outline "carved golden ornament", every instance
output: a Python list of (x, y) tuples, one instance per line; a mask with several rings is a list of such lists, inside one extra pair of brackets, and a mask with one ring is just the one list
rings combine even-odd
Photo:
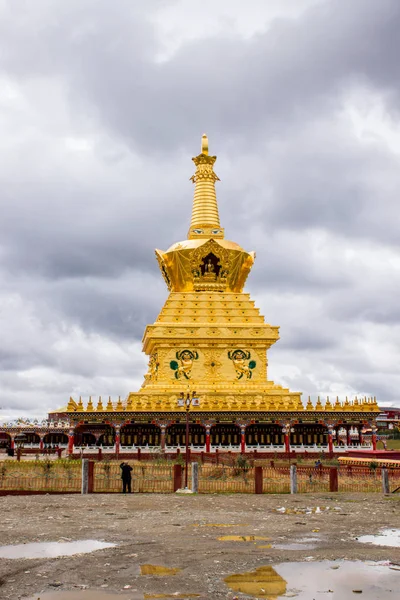
[(158, 352), (154, 352), (150, 357), (148, 365), (148, 371), (145, 375), (145, 380), (144, 385), (151, 382), (156, 382), (158, 378), (158, 372), (160, 364), (159, 361)]
[(172, 290), (172, 286), (170, 278), (167, 269), (166, 263), (163, 257), (161, 252), (159, 250), (155, 250), (156, 257), (159, 265), (159, 267), (165, 282), (167, 286), (170, 291)]
[(217, 328), (209, 328), (211, 329), (207, 329), (205, 333), (207, 334), (205, 335), (212, 337), (210, 336), (216, 337), (221, 335), (221, 330)]
[(174, 336), (176, 337), (185, 336), (190, 334), (189, 330), (185, 328), (181, 328), (177, 327), (178, 328), (163, 328), (161, 331), (162, 335)]
[(206, 379), (215, 380), (221, 377), (220, 373), (220, 369), (223, 363), (220, 361), (221, 353), (214, 350), (208, 350), (203, 353), (205, 358), (204, 365), (205, 371), (205, 375)]
[(256, 366), (256, 361), (250, 360), (251, 354), (248, 350), (236, 349), (228, 352), (228, 357), (233, 363), (236, 373), (237, 379), (241, 379), (244, 377), (248, 379), (252, 379), (252, 371)]
[(193, 251), (190, 260), (192, 276), (193, 276), (193, 286), (195, 291), (225, 291), (227, 284), (227, 279), (229, 272), (229, 252), (212, 239)]
[(176, 360), (172, 360), (170, 363), (170, 368), (174, 371), (174, 375), (175, 379), (185, 378), (186, 379), (190, 379), (194, 360), (198, 360), (198, 352), (194, 350), (184, 349), (184, 350), (176, 352)]

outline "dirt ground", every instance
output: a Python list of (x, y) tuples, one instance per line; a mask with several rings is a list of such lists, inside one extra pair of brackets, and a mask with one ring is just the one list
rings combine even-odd
[[(291, 561), (301, 561), (310, 556), (315, 560), (326, 559), (370, 560), (400, 562), (400, 549), (360, 544), (355, 538), (363, 534), (374, 534), (384, 527), (400, 528), (400, 495), (385, 497), (375, 494), (261, 495), (163, 495), (149, 494), (111, 495), (16, 496), (0, 497), (0, 545), (91, 539), (117, 543), (117, 547), (97, 551), (90, 554), (52, 559), (0, 559), (0, 598), (7, 599), (38, 597), (45, 591), (91, 589), (117, 593), (127, 600), (146, 594), (200, 594), (200, 598), (232, 598), (241, 595), (229, 590), (223, 580), (228, 575), (252, 570), (257, 567)], [(311, 535), (319, 539), (316, 549), (287, 550), (277, 549), (272, 545), (293, 542)], [(140, 575), (140, 567), (143, 563), (182, 569), (175, 576)], [(220, 541), (218, 537), (228, 535), (267, 537), (266, 541)], [(305, 514), (301, 510), (317, 506), (330, 508), (320, 513)], [(292, 509), (287, 513), (275, 511), (281, 507)], [(224, 524), (229, 527), (215, 527)]]

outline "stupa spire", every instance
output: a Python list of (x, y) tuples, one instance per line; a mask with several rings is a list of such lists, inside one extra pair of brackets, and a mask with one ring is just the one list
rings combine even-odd
[(188, 239), (205, 238), (224, 238), (224, 231), (220, 226), (218, 207), (215, 189), (215, 182), (220, 180), (213, 170), (214, 164), (216, 160), (216, 156), (209, 156), (207, 135), (203, 133), (201, 144), (201, 153), (192, 159), (196, 166), (196, 173), (190, 178), (195, 185), (191, 222), (188, 234)]

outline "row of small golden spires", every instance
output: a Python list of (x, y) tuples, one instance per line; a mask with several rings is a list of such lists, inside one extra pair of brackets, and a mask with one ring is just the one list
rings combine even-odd
[[(364, 397), (359, 399), (355, 396), (354, 400), (349, 401), (347, 397), (344, 402), (340, 402), (339, 397), (336, 397), (336, 402), (331, 402), (328, 395), (324, 405), (323, 405), (319, 396), (314, 406), (309, 395), (305, 411), (353, 411), (369, 409), (373, 411), (377, 411), (377, 404), (376, 397)], [(113, 404), (110, 395), (105, 407), (100, 396), (96, 407), (94, 406), (91, 395), (85, 409), (81, 396), (77, 404), (71, 397), (68, 403), (67, 412), (119, 412), (135, 410), (135, 405), (141, 404), (139, 397), (135, 403), (131, 400), (122, 403), (120, 395), (117, 402)], [(155, 399), (150, 396), (144, 404), (153, 404)], [(300, 400), (293, 409), (299, 410), (303, 409)], [(267, 404), (273, 402), (276, 406), (277, 399), (268, 398)], [(279, 400), (283, 410), (285, 409), (287, 402)], [(207, 400), (205, 404), (209, 405)]]
[(340, 402), (339, 398), (340, 397), (336, 396), (336, 401), (332, 404), (330, 400), (328, 395), (324, 405), (322, 403), (319, 395), (315, 406), (311, 403), (311, 398), (309, 395), (306, 407), (306, 411), (317, 410), (315, 411), (323, 410), (327, 411), (332, 410), (340, 410), (344, 409), (351, 410), (356, 410), (362, 406), (369, 405), (377, 407), (376, 397), (365, 397), (358, 399), (357, 395), (353, 400), (349, 401), (347, 395), (344, 402)]

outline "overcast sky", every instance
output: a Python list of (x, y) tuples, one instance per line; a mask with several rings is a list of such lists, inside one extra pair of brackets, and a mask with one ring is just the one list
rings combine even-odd
[(376, 395), (380, 404), (399, 404), (400, 240), (400, 0), (145, 0), (0, 0), (0, 407), (0, 421), (21, 415), (44, 416), (48, 410), (66, 404), (70, 396), (124, 396), (140, 387), (148, 360), (141, 352), (141, 339), (146, 324), (154, 321), (168, 294), (153, 253), (187, 237), (193, 193), (191, 157), (199, 153), (202, 132), (209, 135), (210, 152), (219, 156), (215, 168), (221, 221), (227, 236), (258, 255), (246, 286), (269, 323), (280, 326), (281, 339), (269, 352), (269, 378), (307, 396)]

